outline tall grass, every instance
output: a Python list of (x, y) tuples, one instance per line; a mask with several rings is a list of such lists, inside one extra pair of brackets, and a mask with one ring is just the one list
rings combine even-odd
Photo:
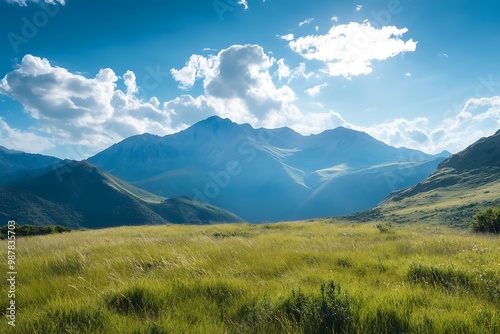
[[(0, 326), (1, 333), (294, 333), (500, 333), (500, 238), (438, 227), (416, 226), (391, 226), (391, 233), (382, 233), (376, 224), (357, 225), (328, 222), (284, 223), (272, 225), (167, 226), (118, 228), (19, 239), (17, 243), (17, 269), (18, 273), (17, 300), (18, 309), (17, 326), (13, 329), (5, 323)], [(0, 306), (5, 309), (9, 301), (5, 293), (0, 295)], [(8, 245), (1, 241), (0, 248)]]

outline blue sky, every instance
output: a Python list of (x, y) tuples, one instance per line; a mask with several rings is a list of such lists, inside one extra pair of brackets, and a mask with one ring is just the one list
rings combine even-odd
[(390, 145), (412, 147), (432, 154), (445, 150), (457, 152), (481, 137), (490, 135), (500, 128), (500, 41), (499, 5), (496, 1), (338, 0), (285, 1), (281, 0), (116, 1), (74, 0), (0, 0), (0, 145), (24, 151), (54, 155), (63, 158), (83, 159), (129, 136), (146, 132), (163, 135), (178, 131), (200, 120), (215, 114), (258, 127), (290, 127), (303, 134), (318, 133), (326, 129), (343, 126), (366, 132)]

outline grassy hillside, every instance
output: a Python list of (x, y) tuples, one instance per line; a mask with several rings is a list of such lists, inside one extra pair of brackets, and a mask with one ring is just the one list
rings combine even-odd
[(432, 189), (428, 191), (416, 193), (408, 197), (401, 198), (396, 200), (390, 198), (374, 209), (345, 217), (346, 219), (358, 221), (368, 221), (381, 220), (399, 223), (424, 222), (425, 224), (450, 226), (454, 227), (465, 228), (469, 226), (472, 219), (476, 213), (486, 208), (500, 206), (500, 180), (479, 185), (475, 184), (471, 184), (465, 181), (449, 186)]
[(482, 138), (462, 151), (453, 155), (441, 163), (436, 171), (427, 178), (413, 187), (393, 193), (377, 208), (347, 217), (354, 220), (369, 221), (375, 219), (381, 219), (399, 223), (422, 222), (462, 227), (468, 226), (475, 214), (483, 209), (500, 205), (500, 130), (495, 134), (486, 138)]
[[(327, 333), (334, 327), (348, 333), (500, 333), (500, 240), (498, 236), (482, 235), (440, 227), (406, 226), (389, 229), (389, 233), (381, 233), (375, 224), (349, 224), (326, 221), (264, 225), (161, 226), (131, 227), (89, 231), (76, 231), (68, 234), (24, 238), (17, 240), (18, 306), (17, 328), (0, 327), (2, 333)], [(0, 305), (4, 310), (8, 303), (7, 294), (1, 293)], [(2, 240), (0, 247), (6, 249), (7, 243)]]
[(108, 174), (85, 162), (66, 162), (57, 169), (53, 169), (33, 179), (0, 189), (0, 217), (7, 221), (13, 219), (21, 224), (44, 225), (58, 224), (73, 228), (101, 228), (131, 225), (158, 225), (170, 223), (189, 224), (202, 224), (236, 222), (241, 222), (240, 218), (225, 210), (187, 198), (175, 199), (167, 199), (144, 191)]

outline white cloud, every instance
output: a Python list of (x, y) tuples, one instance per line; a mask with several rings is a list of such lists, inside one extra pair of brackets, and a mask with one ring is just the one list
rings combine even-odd
[(307, 24), (309, 24), (315, 20), (314, 18), (307, 18), (307, 19), (299, 23), (298, 26), (301, 27)]
[(427, 118), (417, 118), (412, 120), (402, 119), (396, 119), (392, 121), (368, 127), (363, 128), (352, 126), (367, 132), (373, 136), (393, 146), (404, 146), (421, 150), (432, 153), (438, 153), (444, 150), (448, 150), (454, 152), (460, 151), (480, 138), (492, 135), (500, 128), (500, 96), (488, 98), (470, 99), (458, 114), (447, 118), (442, 121), (437, 125), (431, 124)]
[(197, 79), (212, 76), (214, 75), (209, 73), (215, 66), (214, 62), (216, 58), (212, 55), (207, 58), (199, 55), (192, 55), (189, 60), (186, 64), (186, 66), (179, 70), (171, 69), (171, 74), (175, 80), (181, 83), (180, 88), (183, 89), (188, 89), (192, 87)]
[(11, 128), (1, 117), (0, 120), (0, 145), (11, 149), (24, 151), (30, 153), (41, 153), (51, 148), (55, 145), (53, 141), (48, 138), (34, 133)]
[(341, 126), (349, 127), (349, 123), (338, 113), (332, 110), (326, 112), (297, 113), (292, 118), (288, 120), (288, 126), (292, 127), (296, 131), (303, 134), (319, 133), (327, 129), (332, 129)]
[(39, 133), (49, 137), (51, 142), (75, 145), (81, 145), (92, 148), (94, 152), (105, 148), (113, 143), (129, 136), (146, 132), (162, 135), (172, 132), (170, 114), (164, 110), (158, 109), (159, 105), (158, 99), (152, 98), (148, 101), (143, 101), (134, 95), (137, 91), (134, 72), (128, 71), (123, 77), (127, 90), (126, 94), (115, 87), (119, 77), (110, 69), (103, 69), (93, 78), (88, 78), (81, 75), (72, 73), (63, 68), (52, 66), (48, 60), (30, 55), (26, 55), (17, 69), (7, 74), (0, 82), (0, 93), (8, 96), (20, 102), (31, 117), (37, 121), (39, 128), (34, 129)]
[(189, 126), (201, 120), (209, 117), (217, 113), (211, 103), (206, 97), (202, 96), (195, 98), (190, 95), (183, 95), (164, 103), (164, 108), (171, 116), (172, 121), (180, 128)]
[(409, 72), (408, 72), (404, 75), (407, 77), (411, 77), (413, 75)]
[[(239, 123), (247, 122), (256, 127), (277, 127), (288, 126), (304, 134), (317, 133), (340, 125), (367, 132), (376, 138), (394, 146), (404, 146), (434, 153), (447, 149), (455, 152), (464, 148), (479, 138), (493, 134), (500, 128), (500, 97), (470, 99), (457, 114), (449, 117), (434, 125), (426, 118), (405, 119), (401, 118), (369, 126), (358, 126), (349, 122), (340, 114), (332, 110), (325, 112), (311, 112), (297, 107), (295, 93), (289, 86), (272, 82), (278, 79), (308, 78), (305, 63), (294, 69), (289, 68), (283, 59), (277, 60), (268, 56), (259, 45), (234, 45), (216, 54), (206, 57), (193, 55), (182, 69), (172, 70), (173, 77), (187, 89), (199, 81), (204, 89), (204, 94), (196, 97), (186, 94), (162, 104), (155, 96), (146, 101), (136, 97), (137, 86), (134, 73), (130, 70), (122, 76), (127, 92), (116, 89), (120, 79), (111, 69), (103, 69), (93, 78), (70, 72), (66, 69), (52, 66), (48, 60), (29, 55), (25, 56), (19, 66), (0, 80), (0, 93), (20, 102), (26, 111), (37, 123), (37, 127), (21, 130), (12, 128), (0, 118), (0, 145), (15, 149), (40, 153), (62, 145), (83, 147), (88, 149), (79, 149), (86, 157), (126, 137), (146, 132), (162, 135), (174, 132), (214, 114), (230, 118)], [(327, 83), (307, 89), (306, 94), (317, 96)]]
[(298, 67), (297, 67), (292, 70), (291, 71), (290, 78), (289, 82), (290, 81), (293, 79), (297, 79), (301, 78), (308, 79), (315, 75), (313, 74), (315, 73), (311, 72), (308, 73), (306, 69), (306, 64), (303, 62), (301, 62)]
[(285, 35), (277, 35), (277, 37), (283, 40), (290, 41), (292, 41), (294, 38), (294, 34), (289, 34)]
[(381, 61), (395, 56), (404, 52), (411, 52), (416, 50), (417, 43), (411, 39), (405, 42), (400, 37), (409, 30), (405, 28), (399, 29), (394, 26), (386, 26), (379, 29), (372, 27), (368, 21), (361, 24), (353, 22), (346, 25), (341, 25), (333, 26), (326, 35), (311, 35), (299, 38), (289, 43), (290, 48), (301, 55), (306, 59), (311, 60), (318, 60), (324, 62), (326, 66), (325, 72), (333, 76), (341, 76), (348, 77), (372, 73), (372, 61)]
[(333, 16), (331, 19), (331, 21), (336, 22), (338, 22), (339, 18), (337, 16)]
[(325, 83), (315, 86), (306, 90), (305, 89), (305, 93), (312, 97), (316, 97), (320, 93), (322, 89), (328, 86), (328, 83), (325, 82)]
[[(172, 76), (182, 84), (182, 88), (188, 88), (193, 86), (196, 80), (200, 79), (203, 83), (207, 105), (217, 111), (219, 115), (227, 117), (237, 121), (251, 122), (255, 124), (266, 119), (269, 115), (285, 114), (291, 110), (291, 106), (296, 97), (292, 89), (285, 85), (278, 87), (273, 82), (270, 71), (277, 61), (265, 54), (263, 48), (257, 45), (234, 45), (219, 52), (217, 56), (211, 56), (207, 58), (194, 54), (182, 69), (171, 69)], [(284, 61), (278, 61), (278, 74), (283, 77), (291, 75), (287, 71)]]
[(247, 10), (249, 8), (248, 5), (247, 0), (239, 0), (238, 3), (238, 4), (243, 5), (245, 10)]
[(362, 7), (364, 6), (361, 5), (357, 5), (356, 7), (356, 11), (361, 11)]
[(65, 5), (66, 0), (41, 0), (43, 1), (37, 0), (7, 0), (7, 3), (11, 3), (20, 5), (21, 6), (27, 6), (28, 2), (33, 2), (37, 3), (40, 2), (44, 2), (50, 4), (56, 4)]

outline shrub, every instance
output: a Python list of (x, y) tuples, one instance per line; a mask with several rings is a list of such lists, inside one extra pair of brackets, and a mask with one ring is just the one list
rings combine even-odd
[(272, 303), (265, 297), (260, 301), (253, 301), (242, 308), (230, 323), (233, 329), (229, 332), (246, 333), (293, 333), (316, 334), (348, 333), (353, 326), (353, 314), (350, 297), (333, 281), (321, 284), (321, 294), (306, 294), (300, 289), (292, 290), (290, 295), (285, 296), (276, 303)]
[(490, 233), (500, 233), (500, 207), (495, 208), (489, 208), (484, 210), (477, 213), (473, 220), (471, 225), (471, 229), (475, 232)]
[(339, 333), (346, 332), (349, 325), (352, 319), (350, 304), (350, 300), (347, 294), (343, 292), (341, 288), (332, 281), (321, 285), (321, 295), (318, 297), (313, 297), (303, 294), (300, 289), (296, 292), (292, 290), (292, 295), (283, 302), (282, 306), (282, 312), (284, 316), (302, 328), (304, 333)]
[(391, 234), (389, 233), (394, 233), (392, 223), (388, 222), (390, 223), (383, 223), (385, 224), (380, 223), (376, 225), (377, 229), (382, 233), (386, 233)]
[[(43, 226), (25, 225), (20, 225), (16, 223), (14, 232), (16, 237), (32, 236), (41, 235), (53, 234), (58, 233), (71, 232), (71, 229), (64, 226), (56, 225)], [(8, 232), (8, 225), (4, 225), (0, 230), (0, 239), (6, 239)]]

